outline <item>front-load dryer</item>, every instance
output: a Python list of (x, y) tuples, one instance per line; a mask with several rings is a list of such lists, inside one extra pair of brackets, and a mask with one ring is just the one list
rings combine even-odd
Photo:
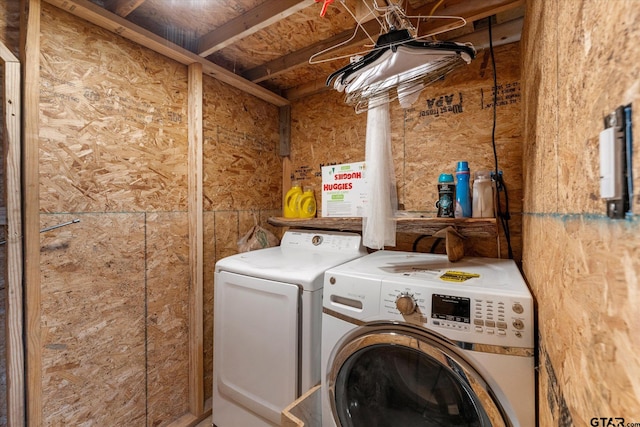
[(242, 427), (279, 426), (282, 410), (306, 391), (320, 382), (320, 351), (323, 273), (328, 269), (366, 254), (359, 234), (322, 231), (289, 230), (285, 233), (280, 246), (238, 254), (222, 259), (216, 263), (214, 285), (214, 359), (212, 409), (212, 420), (217, 427)]
[(443, 255), (389, 251), (379, 251), (328, 270), (325, 275), (322, 328), (322, 427), (507, 426), (535, 427), (534, 306), (532, 296), (515, 263), (511, 260), (467, 257), (453, 264)]

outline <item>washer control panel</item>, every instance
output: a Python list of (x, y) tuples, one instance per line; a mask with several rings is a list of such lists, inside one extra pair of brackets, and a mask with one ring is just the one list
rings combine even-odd
[(451, 289), (400, 286), (389, 283), (382, 283), (381, 295), (380, 314), (388, 318), (424, 326), (441, 333), (451, 339), (480, 343), (527, 346), (533, 344), (533, 304), (530, 297), (490, 295), (480, 295), (476, 292), (466, 293)]

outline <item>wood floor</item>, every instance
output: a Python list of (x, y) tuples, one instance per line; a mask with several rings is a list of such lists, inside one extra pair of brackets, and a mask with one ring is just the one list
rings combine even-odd
[(209, 417), (202, 421), (194, 427), (211, 427), (213, 424), (212, 420), (212, 416), (210, 415)]

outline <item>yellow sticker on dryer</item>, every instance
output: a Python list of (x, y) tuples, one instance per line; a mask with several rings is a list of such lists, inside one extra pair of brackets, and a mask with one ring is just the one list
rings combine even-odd
[(460, 271), (451, 271), (451, 270), (444, 273), (440, 278), (441, 280), (451, 282), (461, 283), (467, 280), (474, 278), (479, 278), (480, 274), (475, 273), (471, 273)]

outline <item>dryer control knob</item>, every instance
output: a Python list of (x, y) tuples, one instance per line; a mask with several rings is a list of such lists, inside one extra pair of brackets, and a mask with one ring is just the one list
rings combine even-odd
[(405, 315), (409, 315), (415, 312), (417, 307), (417, 304), (413, 296), (406, 293), (401, 293), (396, 299), (395, 303), (397, 308), (401, 314)]

